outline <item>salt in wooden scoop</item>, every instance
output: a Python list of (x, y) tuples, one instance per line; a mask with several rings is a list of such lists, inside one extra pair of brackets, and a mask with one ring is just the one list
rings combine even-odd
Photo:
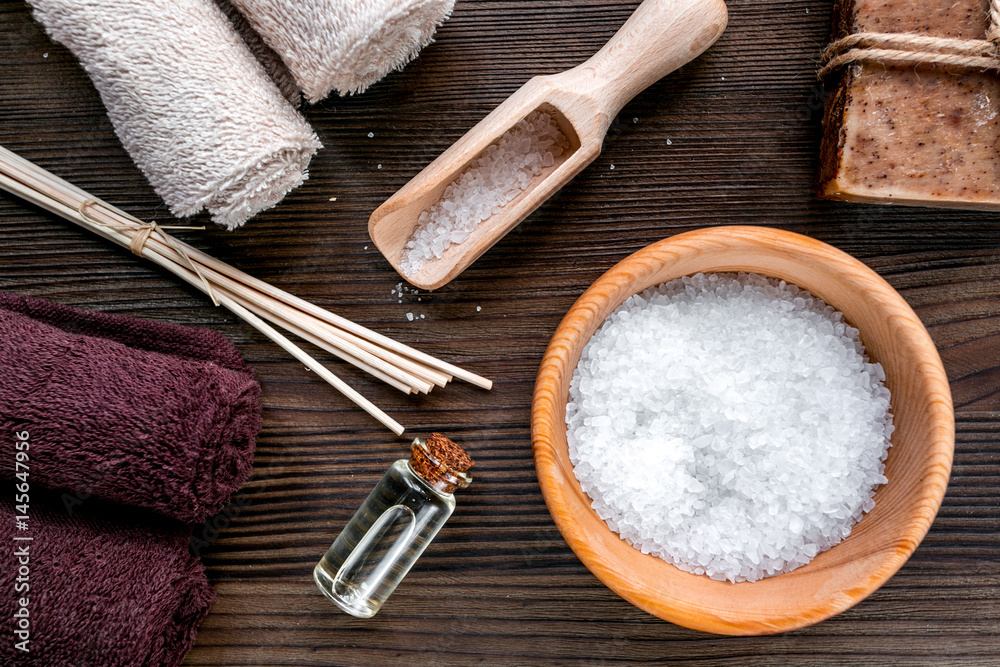
[[(645, 0), (616, 34), (598, 53), (581, 65), (561, 73), (531, 79), (375, 211), (369, 220), (369, 233), (376, 246), (402, 276), (418, 288), (435, 289), (449, 282), (600, 155), (604, 138), (613, 119), (632, 98), (659, 79), (697, 57), (717, 40), (727, 24), (727, 11), (723, 0)], [(419, 215), (440, 200), (446, 188), (493, 143), (516, 124), (537, 109), (550, 115), (568, 140), (569, 148), (533, 178), (527, 188), (479, 225), (468, 238), (447, 248), (440, 259), (431, 259), (411, 275), (401, 269), (402, 252), (418, 225)]]

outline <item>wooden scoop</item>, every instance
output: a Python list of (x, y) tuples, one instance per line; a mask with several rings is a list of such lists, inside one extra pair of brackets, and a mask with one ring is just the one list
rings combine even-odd
[[(727, 24), (727, 11), (723, 0), (645, 0), (612, 39), (588, 61), (570, 70), (553, 75), (534, 77), (377, 209), (369, 220), (369, 233), (376, 246), (402, 276), (418, 288), (435, 289), (449, 282), (594, 160), (601, 152), (602, 144), (612, 120), (633, 97), (659, 79), (697, 57), (716, 41)], [(420, 270), (409, 276), (399, 267), (403, 250), (416, 228), (419, 215), (439, 200), (446, 189), (467, 167), (508, 130), (536, 109), (547, 113), (556, 121), (571, 145), (533, 180), (528, 188), (479, 225), (469, 238), (446, 249), (440, 259), (430, 259)]]

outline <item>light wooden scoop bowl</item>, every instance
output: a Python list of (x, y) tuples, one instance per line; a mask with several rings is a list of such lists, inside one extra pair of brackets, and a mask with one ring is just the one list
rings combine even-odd
[[(918, 317), (894, 289), (864, 264), (829, 245), (792, 233), (757, 227), (719, 227), (681, 234), (644, 248), (612, 268), (581, 296), (560, 324), (544, 356), (536, 383), (531, 417), (534, 457), (541, 488), (553, 518), (570, 547), (594, 575), (625, 599), (658, 617), (696, 630), (731, 635), (755, 635), (787, 631), (819, 622), (854, 605), (879, 588), (907, 561), (927, 532), (941, 504), (949, 478), (954, 448), (954, 416), (948, 381), (937, 350)], [(745, 270), (785, 280), (813, 293), (844, 313), (846, 320), (858, 329), (870, 358), (884, 365), (896, 429), (886, 464), (887, 483), (876, 490), (876, 507), (857, 524), (848, 538), (797, 570), (754, 582), (734, 584), (684, 572), (665, 561), (638, 551), (613, 533), (591, 508), (591, 502), (575, 478), (567, 449), (565, 415), (569, 384), (584, 346), (609, 314), (632, 294), (686, 274)]]
[[(596, 158), (612, 120), (629, 100), (653, 83), (698, 56), (717, 40), (727, 24), (727, 11), (723, 0), (645, 0), (612, 38), (594, 57), (573, 69), (558, 74), (531, 79), (375, 211), (369, 220), (369, 233), (375, 245), (401, 275), (418, 288), (436, 289), (453, 279)], [(509, 129), (536, 109), (553, 115), (571, 145), (518, 196), (485, 221), (464, 242), (450, 246), (440, 259), (433, 259), (412, 276), (402, 272), (400, 265), (403, 249), (416, 228), (419, 215), (440, 199), (445, 189), (477, 158)]]

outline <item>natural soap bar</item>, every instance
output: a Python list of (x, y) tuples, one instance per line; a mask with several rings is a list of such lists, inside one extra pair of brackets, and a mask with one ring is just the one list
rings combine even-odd
[[(833, 88), (825, 110), (819, 189), (822, 197), (851, 201), (945, 207), (1000, 210), (1000, 77), (996, 74), (926, 65), (894, 67), (875, 62), (862, 61), (849, 64), (826, 79)], [(907, 33), (964, 39), (984, 39), (988, 25), (986, 0), (837, 0), (833, 39), (857, 32)]]

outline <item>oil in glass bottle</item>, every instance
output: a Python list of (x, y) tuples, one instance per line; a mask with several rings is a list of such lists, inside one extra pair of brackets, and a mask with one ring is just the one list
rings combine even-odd
[(321, 591), (344, 611), (357, 617), (368, 618), (375, 615), (455, 509), (454, 491), (469, 486), (472, 477), (466, 472), (474, 464), (464, 450), (444, 436), (434, 433), (425, 440), (415, 439), (411, 446), (411, 458), (395, 461), (314, 569), (314, 580)]

